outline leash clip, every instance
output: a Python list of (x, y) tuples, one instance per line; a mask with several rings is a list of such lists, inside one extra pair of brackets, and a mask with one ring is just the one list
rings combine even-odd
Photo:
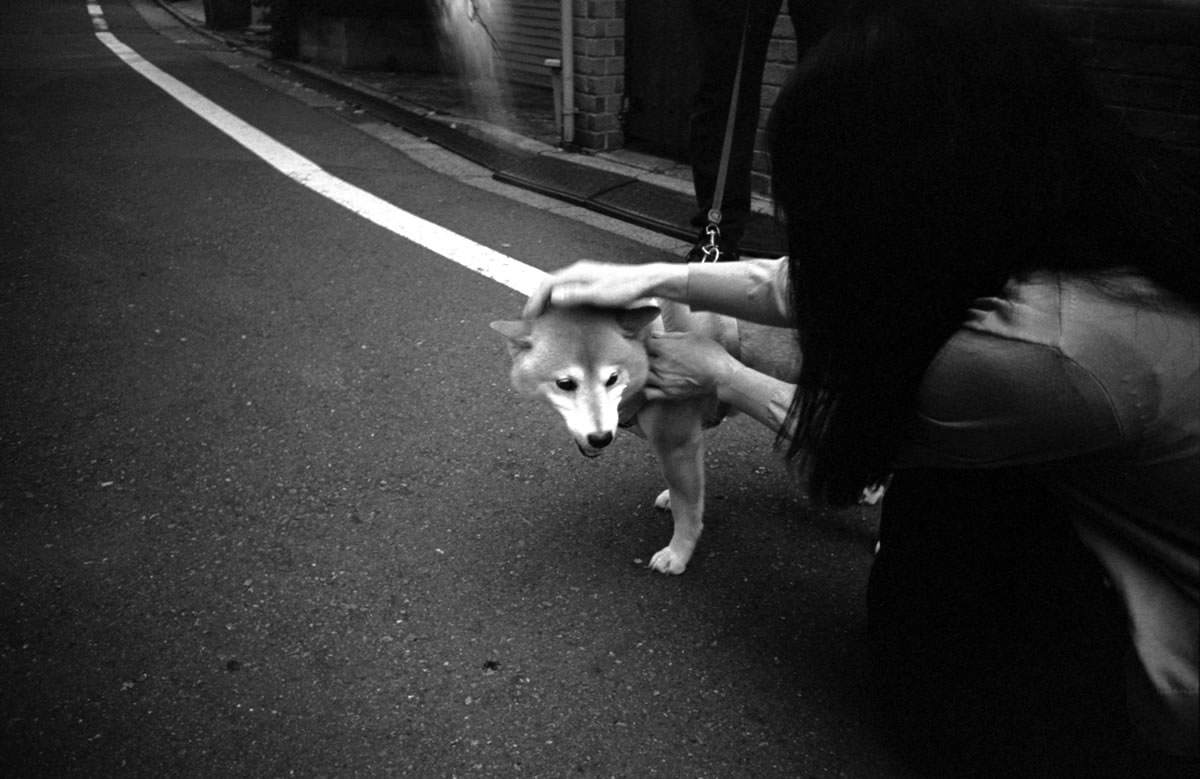
[(708, 239), (708, 243), (701, 247), (701, 257), (700, 262), (704, 263), (711, 262), (719, 262), (721, 254), (718, 244), (719, 234), (719, 228), (714, 224), (709, 224), (706, 228), (706, 232)]

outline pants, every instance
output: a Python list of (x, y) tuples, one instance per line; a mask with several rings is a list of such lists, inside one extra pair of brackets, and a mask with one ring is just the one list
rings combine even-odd
[(1053, 497), (1022, 471), (929, 470), (898, 471), (883, 501), (879, 548), (868, 583), (868, 625), (881, 711), (899, 746), (926, 769), (942, 775), (1075, 776), (1086, 763), (1105, 768), (1128, 763), (1132, 743), (1125, 714), (1123, 670), (1129, 643), (1121, 604)]
[(700, 59), (700, 83), (693, 101), (689, 132), (689, 154), (698, 209), (691, 222), (698, 229), (706, 225), (715, 194), (723, 142), (744, 27), (745, 47), (733, 138), (723, 197), (721, 231), (723, 248), (734, 250), (742, 238), (750, 212), (752, 163), (760, 110), (761, 81), (771, 36), (781, 5), (781, 0), (747, 0), (737, 3), (726, 0), (690, 0), (696, 30), (698, 55)]
[[(689, 155), (698, 210), (690, 221), (699, 231), (707, 224), (714, 197), (743, 28), (745, 32), (745, 47), (739, 96), (722, 205), (722, 249), (735, 250), (745, 231), (745, 225), (750, 213), (753, 158), (759, 120), (762, 77), (772, 34), (783, 0), (689, 0), (696, 31), (698, 55), (700, 59), (700, 82), (694, 99), (690, 119)], [(803, 52), (816, 41), (844, 0), (787, 0), (799, 51)]]

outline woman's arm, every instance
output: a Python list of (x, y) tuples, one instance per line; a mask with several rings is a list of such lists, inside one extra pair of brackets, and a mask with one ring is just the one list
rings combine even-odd
[(648, 400), (670, 399), (677, 400), (716, 393), (719, 399), (760, 422), (775, 432), (782, 430), (796, 386), (774, 378), (743, 365), (714, 341), (695, 334), (665, 333), (651, 337), (647, 342), (647, 350), (651, 360), (645, 393)]
[(782, 327), (794, 326), (788, 287), (788, 258), (774, 260), (764, 259), (717, 263), (692, 263), (688, 265), (686, 293), (684, 301), (696, 310), (710, 311), (761, 324)]
[(718, 398), (777, 433), (783, 430), (789, 408), (797, 385), (773, 378), (738, 363), (727, 378), (717, 386)]
[(550, 305), (565, 307), (583, 305), (607, 307), (624, 307), (644, 298), (657, 297), (687, 304), (697, 309), (716, 312), (763, 324), (785, 326), (792, 324), (787, 287), (787, 259), (714, 263), (617, 265), (582, 261), (551, 274), (530, 297), (525, 306), (524, 315), (528, 319), (538, 316)]

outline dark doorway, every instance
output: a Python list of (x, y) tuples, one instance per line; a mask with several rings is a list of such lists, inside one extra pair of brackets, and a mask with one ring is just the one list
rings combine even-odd
[(653, 0), (626, 3), (626, 92), (627, 102), (624, 125), (625, 147), (687, 162), (689, 116), (692, 98), (700, 78), (688, 0)]

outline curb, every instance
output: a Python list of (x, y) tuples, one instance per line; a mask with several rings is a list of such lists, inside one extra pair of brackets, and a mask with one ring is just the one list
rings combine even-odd
[[(502, 128), (488, 128), (485, 123), (448, 117), (444, 120), (431, 118), (432, 112), (362, 84), (338, 76), (322, 68), (290, 60), (274, 59), (268, 50), (203, 26), (164, 0), (155, 0), (156, 4), (193, 31), (230, 48), (259, 57), (263, 69), (299, 80), (308, 86), (361, 107), (378, 118), (425, 139), (492, 171), (495, 180), (552, 197), (689, 243), (695, 241), (699, 230), (690, 223), (696, 209), (690, 186), (664, 186), (628, 173), (635, 169), (590, 158), (577, 161), (558, 148), (508, 133), (514, 140), (506, 139)], [(785, 254), (783, 232), (769, 214), (752, 212), (741, 248), (746, 255), (779, 256)]]

